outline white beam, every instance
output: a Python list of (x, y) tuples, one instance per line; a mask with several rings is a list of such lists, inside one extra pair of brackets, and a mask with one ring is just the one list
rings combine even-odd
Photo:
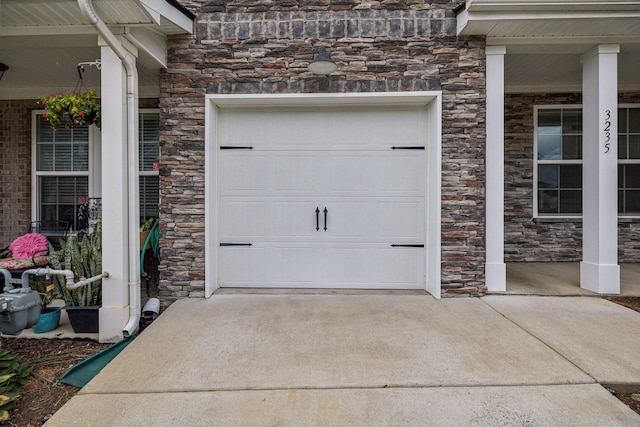
[(486, 151), (486, 251), (485, 276), (487, 289), (492, 292), (506, 292), (506, 265), (504, 261), (504, 59), (506, 52), (506, 46), (486, 46), (486, 83), (487, 93), (486, 112), (487, 128)]
[(618, 264), (617, 191), (617, 132), (618, 128), (617, 107), (617, 82), (619, 45), (600, 45), (588, 52), (582, 57), (583, 71), (583, 259), (580, 270), (581, 287), (594, 292), (609, 294), (620, 294), (620, 268)]

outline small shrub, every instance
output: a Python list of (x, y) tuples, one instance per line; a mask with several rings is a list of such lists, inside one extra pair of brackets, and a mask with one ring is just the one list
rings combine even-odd
[(25, 364), (21, 362), (22, 357), (9, 352), (8, 350), (0, 349), (0, 423), (9, 420), (9, 410), (13, 407), (14, 401), (18, 396), (24, 387), (29, 381), (29, 375), (34, 367)]

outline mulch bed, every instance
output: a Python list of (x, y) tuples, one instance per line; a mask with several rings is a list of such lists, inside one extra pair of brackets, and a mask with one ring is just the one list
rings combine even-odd
[[(78, 388), (60, 383), (59, 378), (71, 366), (91, 356), (110, 345), (87, 341), (64, 339), (35, 339), (1, 338), (1, 347), (8, 349), (12, 352), (23, 356), (23, 362), (34, 366), (31, 382), (24, 388), (14, 407), (10, 412), (11, 418), (5, 425), (24, 427), (34, 427), (41, 426), (61, 407), (78, 392)], [(640, 386), (635, 393), (617, 394), (616, 397), (640, 415)], [(640, 297), (610, 297), (606, 299), (640, 312)]]
[(59, 378), (68, 368), (78, 363), (110, 345), (87, 341), (64, 339), (32, 339), (6, 338), (2, 337), (1, 342), (2, 347), (22, 356), (22, 362), (34, 366), (30, 383), (25, 386), (20, 396), (16, 399), (14, 408), (10, 410), (10, 420), (3, 425), (9, 426), (30, 427), (41, 426), (61, 407), (78, 392), (78, 388), (60, 383)]

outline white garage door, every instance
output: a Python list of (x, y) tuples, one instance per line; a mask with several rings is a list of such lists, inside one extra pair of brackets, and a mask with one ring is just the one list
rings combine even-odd
[(322, 107), (287, 109), (224, 109), (219, 114), (218, 140), (219, 284), (228, 287), (347, 288), (424, 289), (425, 197), (425, 179), (426, 111), (424, 107), (357, 107), (339, 109)]

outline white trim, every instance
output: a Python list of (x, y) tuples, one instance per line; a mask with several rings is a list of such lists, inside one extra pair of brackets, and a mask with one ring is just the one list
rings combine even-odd
[(37, 171), (37, 117), (43, 114), (46, 110), (32, 110), (31, 115), (31, 214), (31, 221), (39, 221), (40, 195), (38, 189), (38, 177), (43, 176), (51, 176), (58, 177), (62, 176), (75, 177), (88, 177), (88, 192), (87, 196), (91, 198), (100, 196), (94, 193), (95, 184), (101, 180), (95, 177), (95, 173), (100, 173), (101, 167), (96, 168), (95, 162), (99, 160), (99, 153), (96, 153), (96, 149), (95, 144), (100, 142), (100, 131), (94, 126), (88, 125), (88, 148), (87, 171)]
[(427, 107), (429, 125), (427, 139), (427, 165), (425, 197), (426, 203), (425, 233), (426, 275), (425, 280), (426, 290), (436, 298), (440, 298), (441, 288), (441, 275), (440, 271), (441, 253), (440, 237), (441, 229), (441, 142), (442, 92), (392, 92), (390, 93), (346, 93), (314, 94), (206, 95), (205, 102), (205, 192), (207, 196), (205, 202), (205, 297), (210, 297), (219, 285), (218, 254), (218, 182), (217, 178), (218, 168), (217, 142), (215, 132), (218, 117), (216, 112), (222, 108), (244, 108), (260, 106), (293, 106), (398, 105), (421, 105)]
[(486, 198), (485, 219), (486, 227), (485, 250), (485, 277), (487, 289), (492, 292), (506, 292), (506, 265), (504, 261), (504, 186), (505, 182), (504, 177), (505, 162), (504, 149), (504, 115), (505, 111), (504, 100), (504, 60), (506, 53), (506, 46), (486, 46), (486, 53), (486, 90), (487, 94), (486, 129), (487, 136), (485, 165), (486, 175)]

